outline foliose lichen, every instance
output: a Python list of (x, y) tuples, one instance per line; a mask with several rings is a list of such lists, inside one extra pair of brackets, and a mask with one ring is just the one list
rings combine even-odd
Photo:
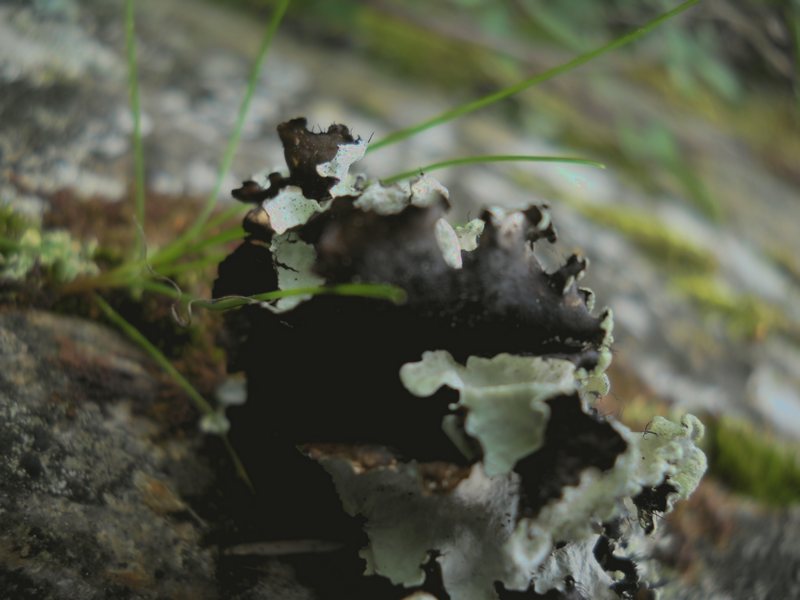
[(575, 254), (550, 273), (534, 257), (533, 244), (557, 241), (547, 205), (532, 206), (522, 211), (491, 207), (465, 226), (448, 222), (449, 193), (428, 175), (389, 186), (349, 172), (350, 165), (364, 154), (365, 143), (339, 124), (317, 134), (307, 130), (303, 118), (279, 126), (290, 174), (272, 173), (267, 187), (248, 181), (233, 196), (256, 205), (244, 222), (250, 237), (220, 265), (214, 295), (247, 294), (312, 285), (358, 282), (391, 284), (405, 289), (409, 300), (401, 307), (371, 298), (299, 297), (268, 308), (248, 307), (228, 317), (230, 367), (247, 373), (249, 398), (244, 406), (230, 408), (232, 438), (250, 460), (250, 472), (272, 491), (264, 501), (288, 523), (294, 514), (301, 529), (311, 521), (336, 536), (331, 520), (315, 519), (323, 509), (325, 479), (309, 465), (316, 461), (330, 475), (345, 513), (363, 520), (364, 534), (355, 535), (367, 574), (384, 577), (390, 584), (436, 597), (481, 600), (550, 594), (588, 598), (629, 597), (648, 588), (632, 557), (616, 556), (621, 529), (614, 524), (636, 515), (626, 535), (643, 535), (654, 530), (654, 517), (693, 492), (706, 468), (705, 455), (696, 447), (704, 428), (692, 415), (676, 423), (658, 417), (642, 435), (593, 409), (597, 395), (607, 392), (613, 325), (611, 310), (594, 311), (594, 294), (578, 285), (589, 263)]

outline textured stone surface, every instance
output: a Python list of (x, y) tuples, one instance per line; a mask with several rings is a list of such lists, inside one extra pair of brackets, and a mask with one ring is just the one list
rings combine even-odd
[(157, 384), (144, 368), (144, 359), (109, 331), (93, 323), (36, 312), (0, 313), (0, 589), (4, 598), (58, 599), (63, 598), (214, 598), (215, 552), (200, 543), (204, 528), (181, 497), (180, 482), (193, 480), (198, 487), (210, 474), (194, 461), (192, 444), (183, 441), (156, 439), (164, 432), (145, 412), (155, 399)]
[(664, 600), (719, 600), (728, 599), (767, 600), (775, 598), (800, 598), (800, 511), (797, 507), (767, 510), (751, 502), (728, 494), (707, 481), (698, 490), (695, 496), (668, 518), (665, 536), (659, 553), (664, 563), (683, 572), (683, 580), (671, 579), (664, 591)]

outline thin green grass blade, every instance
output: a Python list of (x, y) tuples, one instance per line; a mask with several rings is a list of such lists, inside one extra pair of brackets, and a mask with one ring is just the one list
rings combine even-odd
[(323, 286), (298, 288), (268, 292), (251, 296), (239, 296), (225, 297), (213, 300), (184, 296), (177, 289), (163, 283), (147, 280), (141, 283), (142, 289), (163, 295), (178, 300), (184, 300), (193, 307), (199, 307), (215, 312), (224, 311), (259, 302), (269, 302), (288, 297), (303, 295), (337, 295), (385, 300), (401, 305), (406, 299), (406, 292), (401, 288), (386, 284), (355, 283)]
[(159, 269), (159, 275), (173, 277), (185, 273), (197, 272), (210, 267), (218, 265), (221, 262), (230, 254), (224, 252), (222, 253), (215, 253), (207, 255), (200, 259), (184, 262), (175, 262)]
[[(168, 254), (157, 252), (152, 258), (147, 260), (143, 257), (138, 260), (127, 262), (90, 280), (93, 284), (92, 289), (137, 285), (141, 284), (140, 277), (141, 271), (149, 266), (167, 272), (172, 267), (178, 264), (177, 261), (183, 256), (203, 251), (213, 246), (223, 244), (243, 238), (247, 234), (241, 226), (236, 224), (213, 235), (187, 244), (181, 249), (180, 253)], [(209, 222), (204, 231), (210, 230), (229, 219), (231, 215), (241, 211), (240, 207), (236, 205), (237, 211), (226, 211), (217, 218)]]
[(244, 238), (246, 234), (245, 230), (238, 224), (206, 238), (202, 238), (192, 243), (187, 244), (184, 248), (181, 256), (177, 256), (172, 260), (167, 260), (167, 257), (157, 253), (149, 263), (151, 267), (162, 269), (166, 266), (170, 267), (177, 264), (177, 260), (186, 255), (193, 254), (203, 251), (211, 247), (224, 244)]
[(247, 211), (247, 206), (238, 202), (236, 202), (227, 208), (212, 219), (208, 221), (205, 227), (206, 230), (211, 230), (231, 219), (235, 217), (243, 215)]
[(239, 109), (233, 131), (228, 141), (217, 175), (216, 183), (203, 208), (195, 221), (189, 229), (174, 242), (165, 248), (160, 254), (170, 259), (181, 253), (185, 244), (201, 233), (216, 204), (224, 179), (229, 170), (238, 147), (243, 127), (259, 77), (271, 43), (291, 0), (280, 0), (271, 18), (261, 42), (256, 59), (251, 70), (246, 90)]
[(479, 156), (463, 157), (436, 162), (417, 169), (405, 171), (380, 180), (385, 184), (391, 184), (425, 172), (456, 166), (497, 162), (549, 162), (577, 164), (591, 166), (604, 169), (606, 165), (596, 161), (575, 157), (542, 156), (528, 155), (477, 155)]
[[(215, 415), (213, 408), (194, 387), (146, 337), (107, 303), (103, 298), (95, 294), (94, 301), (107, 318), (140, 347), (163, 369), (190, 398), (198, 410), (205, 415)], [(227, 436), (223, 436), (223, 441), (239, 475), (252, 490), (252, 483), (235, 451), (228, 441)]]
[(798, 114), (800, 114), (800, 0), (793, 0), (790, 7), (786, 10), (788, 11), (787, 20), (790, 24), (794, 39), (794, 51), (795, 81), (794, 85), (795, 89), (795, 93), (798, 103)]
[(144, 156), (141, 129), (141, 113), (136, 43), (135, 34), (135, 0), (126, 0), (125, 9), (125, 31), (130, 108), (133, 124), (132, 140), (133, 146), (134, 172), (134, 211), (137, 227), (135, 258), (143, 257), (145, 245), (144, 233), (145, 219), (145, 187)]
[(191, 384), (147, 338), (137, 329), (112, 308), (101, 296), (95, 295), (94, 300), (103, 313), (133, 341), (138, 345), (184, 390), (200, 412), (204, 414), (214, 414), (214, 409)]
[(386, 300), (398, 304), (405, 302), (407, 296), (405, 291), (401, 288), (386, 284), (374, 284), (359, 283), (355, 284), (344, 284), (329, 286), (310, 287), (281, 290), (239, 298), (221, 299), (205, 307), (211, 310), (227, 310), (257, 301), (272, 301), (282, 298), (300, 295), (337, 295)]
[(370, 145), (367, 149), (367, 153), (404, 140), (416, 134), (460, 117), (500, 101), (533, 86), (553, 78), (585, 64), (604, 54), (628, 44), (642, 37), (665, 22), (683, 12), (701, 0), (687, 0), (671, 10), (659, 16), (640, 27), (620, 37), (601, 47), (580, 55), (561, 65), (475, 100), (445, 111), (418, 124), (397, 131)]

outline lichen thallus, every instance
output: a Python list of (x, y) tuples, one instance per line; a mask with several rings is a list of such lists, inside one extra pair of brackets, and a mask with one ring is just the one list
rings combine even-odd
[[(146, 210), (145, 168), (142, 139), (135, 27), (135, 0), (126, 0), (124, 17), (131, 112), (133, 123), (132, 139), (134, 168), (133, 194), (137, 242), (130, 258), (119, 266), (95, 276), (82, 278), (64, 286), (63, 293), (89, 292), (105, 316), (148, 353), (187, 394), (199, 411), (206, 416), (217, 414), (215, 409), (170, 363), (168, 359), (132, 325), (124, 319), (102, 295), (105, 290), (124, 288), (166, 296), (182, 303), (188, 317), (193, 306), (215, 311), (231, 310), (254, 302), (272, 302), (294, 295), (330, 294), (352, 296), (364, 296), (402, 302), (404, 291), (388, 286), (365, 284), (342, 285), (331, 287), (321, 286), (284, 290), (248, 297), (231, 297), (212, 300), (186, 296), (173, 282), (158, 274), (182, 266), (184, 257), (194, 255), (208, 256), (208, 250), (242, 237), (245, 233), (240, 226), (219, 229), (242, 210), (239, 206), (233, 206), (214, 214), (222, 184), (232, 165), (252, 97), (271, 43), (290, 4), (290, 0), (279, 0), (272, 13), (254, 61), (233, 128), (221, 160), (214, 187), (192, 225), (174, 241), (147, 256), (144, 225)], [(390, 134), (369, 145), (366, 152), (372, 152), (412, 137), (422, 132), (494, 104), (526, 89), (567, 73), (605, 54), (635, 41), (696, 4), (700, 0), (687, 0), (632, 31), (560, 65), (458, 106)], [(397, 182), (423, 172), (478, 163), (519, 161), (562, 162), (603, 167), (595, 161), (571, 157), (502, 155), (482, 155), (452, 158), (384, 177), (383, 183)], [(223, 433), (223, 440), (234, 461), (238, 473), (246, 481), (250, 480)], [(194, 269), (212, 265), (217, 255), (210, 259), (193, 260)]]

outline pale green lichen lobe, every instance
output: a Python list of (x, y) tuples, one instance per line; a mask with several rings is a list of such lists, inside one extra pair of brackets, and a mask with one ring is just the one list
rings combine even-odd
[(484, 468), (488, 476), (504, 474), (512, 470), (517, 461), (541, 447), (550, 411), (545, 401), (559, 395), (573, 393), (576, 389), (575, 367), (571, 362), (559, 359), (517, 356), (501, 354), (491, 358), (470, 357), (465, 366), (458, 364), (447, 351), (424, 352), (421, 362), (405, 364), (400, 371), (401, 381), (412, 394), (423, 397), (431, 395), (443, 385), (460, 391), (459, 405), (468, 410), (464, 431), (480, 442), (484, 452)]
[[(326, 281), (312, 271), (317, 257), (314, 247), (300, 239), (296, 233), (290, 232), (285, 234), (274, 236), (270, 246), (270, 250), (277, 273), (279, 289), (284, 290), (322, 286)], [(299, 295), (279, 299), (274, 305), (266, 303), (262, 304), (269, 309), (281, 312), (290, 310), (302, 302), (310, 298), (310, 295)]]
[(358, 194), (358, 189), (354, 186), (356, 178), (348, 173), (352, 164), (362, 159), (367, 149), (367, 141), (358, 139), (355, 143), (339, 144), (337, 153), (331, 161), (318, 165), (316, 170), (321, 177), (332, 177), (338, 180), (329, 190), (330, 196), (334, 198), (344, 196), (353, 196)]

